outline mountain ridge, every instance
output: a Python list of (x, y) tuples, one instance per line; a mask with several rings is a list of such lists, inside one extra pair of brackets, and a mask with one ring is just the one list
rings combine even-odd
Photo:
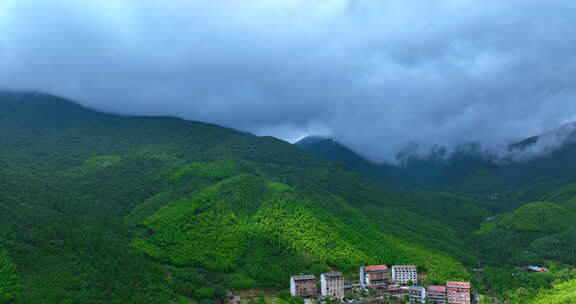
[[(543, 176), (556, 181), (555, 186), (576, 177), (571, 169), (576, 169), (576, 159), (572, 156), (576, 149), (574, 141), (576, 137), (576, 123), (570, 123), (559, 128), (527, 139), (509, 146), (509, 155), (503, 157), (487, 154), (477, 145), (473, 144), (466, 145), (450, 154), (441, 148), (437, 149), (437, 153), (427, 159), (408, 153), (403, 153), (400, 164), (393, 164), (385, 163), (381, 164), (373, 163), (347, 147), (328, 137), (311, 136), (300, 140), (295, 145), (310, 153), (342, 163), (350, 169), (356, 171), (373, 180), (405, 186), (448, 190), (468, 194), (510, 191), (538, 183)], [(552, 148), (542, 150), (540, 154), (535, 154), (535, 150), (529, 151), (539, 141), (546, 141), (551, 143), (543, 146)], [(532, 153), (530, 157), (521, 157), (518, 151), (527, 151), (527, 155)], [(473, 189), (478, 185), (484, 183), (484, 189)], [(561, 139), (565, 144), (558, 145)], [(485, 181), (479, 183), (479, 177)]]

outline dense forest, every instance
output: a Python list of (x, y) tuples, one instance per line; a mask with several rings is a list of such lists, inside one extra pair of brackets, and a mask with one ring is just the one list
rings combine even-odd
[[(541, 303), (552, 292), (560, 297), (573, 290), (576, 277), (571, 267), (576, 246), (575, 187), (557, 181), (530, 193), (530, 183), (494, 194), (374, 182), (346, 168), (344, 164), (318, 157), (290, 144), (271, 137), (259, 137), (214, 125), (166, 117), (133, 117), (99, 113), (64, 99), (38, 93), (1, 93), (0, 98), (0, 278), (0, 303), (215, 303), (226, 297), (226, 290), (268, 289), (279, 293), (286, 290), (290, 275), (337, 270), (354, 277), (360, 265), (376, 263), (397, 264), (416, 264), (427, 276), (428, 283), (440, 283), (447, 280), (470, 280), (493, 301), (503, 299)], [(513, 267), (528, 263), (550, 264), (550, 274), (536, 274), (521, 272)], [(529, 196), (535, 198), (533, 203), (524, 199)], [(482, 274), (474, 270), (482, 266)], [(488, 199), (497, 195), (498, 201)]]
[[(406, 191), (371, 182), (335, 163), (313, 156), (288, 143), (269, 137), (258, 137), (218, 126), (166, 117), (125, 117), (95, 112), (63, 99), (41, 94), (4, 94), (0, 103), (0, 200), (0, 223), (1, 249), (6, 252), (6, 269), (16, 272), (18, 281), (8, 284), (6, 296), (21, 303), (180, 303), (216, 300), (225, 296), (225, 289), (272, 288), (284, 290), (290, 275), (305, 272), (315, 273), (335, 269), (352, 274), (364, 263), (414, 263), (426, 271), (431, 282), (472, 278), (465, 265), (479, 262), (464, 239), (464, 233), (474, 231), (488, 212), (472, 199), (429, 191)], [(449, 212), (429, 214), (440, 205)]]

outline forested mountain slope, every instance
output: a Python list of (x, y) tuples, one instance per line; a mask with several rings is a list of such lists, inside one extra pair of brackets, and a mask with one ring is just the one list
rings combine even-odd
[(552, 260), (573, 265), (575, 256), (576, 242), (574, 231), (576, 227), (576, 213), (556, 204), (547, 202), (534, 202), (525, 205), (510, 213), (502, 215), (493, 222), (486, 222), (476, 234), (474, 243), (478, 251), (484, 255), (486, 261), (494, 265), (519, 265), (542, 264), (547, 261)]
[(413, 263), (428, 271), (430, 282), (471, 278), (462, 263), (476, 264), (476, 258), (463, 237), (476, 229), (488, 213), (472, 199), (443, 193), (400, 190), (370, 182), (330, 161), (318, 158), (276, 138), (254, 136), (214, 125), (164, 117), (127, 117), (95, 112), (69, 101), (48, 95), (27, 93), (5, 93), (0, 95), (0, 250), (0, 276), (13, 277), (0, 287), (0, 299), (16, 298), (19, 303), (189, 303), (200, 300), (209, 301), (224, 296), (224, 288), (241, 289), (257, 287), (286, 288), (288, 276), (302, 272), (319, 272), (331, 269), (354, 273), (362, 263)]
[[(296, 145), (306, 151), (325, 158), (342, 162), (347, 167), (373, 180), (412, 187), (416, 186), (462, 193), (478, 197), (501, 193), (515, 193), (514, 202), (521, 203), (537, 200), (543, 195), (561, 186), (576, 180), (576, 136), (573, 123), (539, 136), (535, 136), (510, 146), (510, 155), (506, 157), (492, 155), (482, 151), (480, 146), (473, 144), (466, 144), (449, 153), (445, 149), (439, 148), (427, 158), (416, 157), (408, 152), (397, 155), (400, 165), (371, 163), (361, 156), (332, 139), (312, 136), (300, 140)], [(562, 145), (557, 143), (539, 153), (533, 151), (538, 141), (563, 141)], [(522, 156), (523, 151), (532, 157)], [(510, 202), (511, 207), (517, 206)]]

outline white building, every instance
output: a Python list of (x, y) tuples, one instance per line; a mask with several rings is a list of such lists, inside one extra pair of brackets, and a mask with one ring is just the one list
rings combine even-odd
[(426, 303), (426, 288), (421, 286), (410, 286), (409, 290), (410, 304), (422, 304)]
[(341, 300), (344, 298), (344, 278), (340, 272), (331, 272), (329, 273), (325, 273), (321, 274), (321, 280), (320, 278), (321, 288), (321, 294), (323, 298), (329, 298)]
[(406, 284), (410, 281), (415, 284), (417, 283), (417, 267), (414, 265), (393, 265), (391, 268), (391, 272), (392, 280), (400, 284)]

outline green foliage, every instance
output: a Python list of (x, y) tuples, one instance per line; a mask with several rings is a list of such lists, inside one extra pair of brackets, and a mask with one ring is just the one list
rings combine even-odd
[[(486, 287), (484, 291), (497, 299), (496, 303), (528, 303), (532, 304), (537, 303), (574, 303), (572, 302), (562, 302), (568, 299), (574, 299), (574, 291), (573, 287), (576, 277), (576, 270), (573, 268), (568, 268), (556, 263), (550, 263), (548, 266), (551, 272), (549, 273), (537, 273), (502, 267), (498, 268), (490, 267), (486, 268), (484, 272), (482, 284)], [(572, 297), (567, 297), (570, 293)]]
[(562, 283), (555, 285), (553, 289), (544, 291), (539, 294), (536, 298), (527, 304), (572, 304), (576, 303), (576, 280)]
[(574, 263), (576, 260), (576, 230), (569, 230), (564, 232), (544, 237), (536, 240), (531, 243), (528, 250), (529, 254), (536, 256), (538, 260), (552, 260), (564, 263)]
[[(352, 209), (345, 219), (336, 217), (318, 206), (316, 202), (312, 201), (285, 184), (267, 183), (252, 175), (240, 175), (221, 182), (189, 199), (176, 201), (165, 206), (143, 223), (154, 233), (146, 239), (135, 240), (134, 246), (156, 258), (178, 264), (199, 265), (215, 270), (232, 271), (245, 264), (245, 258), (251, 259), (258, 255), (251, 254), (249, 258), (244, 254), (265, 235), (268, 242), (268, 247), (283, 248), (297, 256), (313, 256), (320, 265), (328, 265), (347, 271), (355, 271), (359, 265), (366, 263), (388, 262), (417, 263), (430, 269), (430, 277), (440, 280), (448, 278), (466, 278), (468, 274), (464, 268), (448, 258), (405, 243), (400, 240), (381, 234), (364, 214)], [(248, 270), (247, 274), (252, 278), (246, 282), (275, 282), (280, 287), (292, 273), (287, 270), (298, 270), (293, 267), (277, 269), (271, 277)], [(261, 260), (250, 263), (251, 267), (261, 268), (256, 264), (269, 265), (265, 261), (270, 256), (261, 256)], [(332, 197), (333, 202), (342, 200), (337, 197)], [(342, 207), (351, 209), (342, 201)], [(302, 266), (311, 264), (302, 260)]]
[(238, 166), (233, 161), (227, 160), (219, 160), (214, 162), (202, 163), (193, 163), (174, 172), (171, 177), (173, 181), (181, 181), (185, 179), (189, 182), (195, 182), (200, 181), (206, 183), (213, 183), (235, 175), (239, 173)]
[(503, 217), (500, 223), (502, 226), (508, 229), (526, 231), (561, 231), (575, 227), (576, 223), (576, 214), (571, 211), (556, 204), (547, 202), (534, 202), (521, 207), (512, 213)]
[(573, 228), (576, 224), (576, 215), (569, 210), (556, 204), (545, 202), (535, 202), (523, 206), (511, 213), (503, 216), (497, 221), (483, 223), (481, 229), (477, 231), (471, 239), (471, 241), (482, 255), (485, 261), (493, 265), (504, 265), (508, 264), (519, 265), (536, 264), (551, 260), (567, 263), (574, 263), (576, 246), (576, 236)]
[(65, 100), (39, 94), (25, 96), (17, 103), (0, 99), (0, 240), (17, 266), (21, 286), (20, 303), (213, 303), (224, 297), (224, 288), (238, 289), (268, 287), (286, 289), (288, 276), (298, 273), (316, 273), (338, 268), (351, 276), (362, 263), (416, 264), (427, 271), (431, 281), (469, 279), (470, 275), (458, 260), (473, 264), (477, 262), (470, 247), (464, 241), (467, 232), (477, 229), (485, 213), (476, 201), (463, 197), (428, 191), (401, 190), (370, 182), (332, 162), (317, 158), (289, 144), (273, 138), (253, 136), (213, 125), (163, 117), (124, 117), (93, 112)]
[(0, 250), (0, 303), (10, 303), (15, 300), (19, 296), (20, 290), (20, 284), (16, 275), (15, 266), (5, 253)]
[(526, 298), (530, 296), (534, 296), (541, 288), (550, 288), (554, 279), (551, 274), (543, 273), (535, 273), (503, 267), (498, 268), (492, 267), (486, 267), (483, 279), (483, 283), (488, 286), (490, 286), (490, 292), (502, 298)]
[(493, 222), (485, 222), (481, 224), (481, 228), (477, 231), (474, 233), (477, 235), (489, 235), (494, 233), (498, 228), (497, 224)]
[(576, 212), (576, 184), (569, 184), (562, 187), (556, 189), (544, 195), (542, 199), (544, 200), (553, 202), (563, 206), (575, 212)]

